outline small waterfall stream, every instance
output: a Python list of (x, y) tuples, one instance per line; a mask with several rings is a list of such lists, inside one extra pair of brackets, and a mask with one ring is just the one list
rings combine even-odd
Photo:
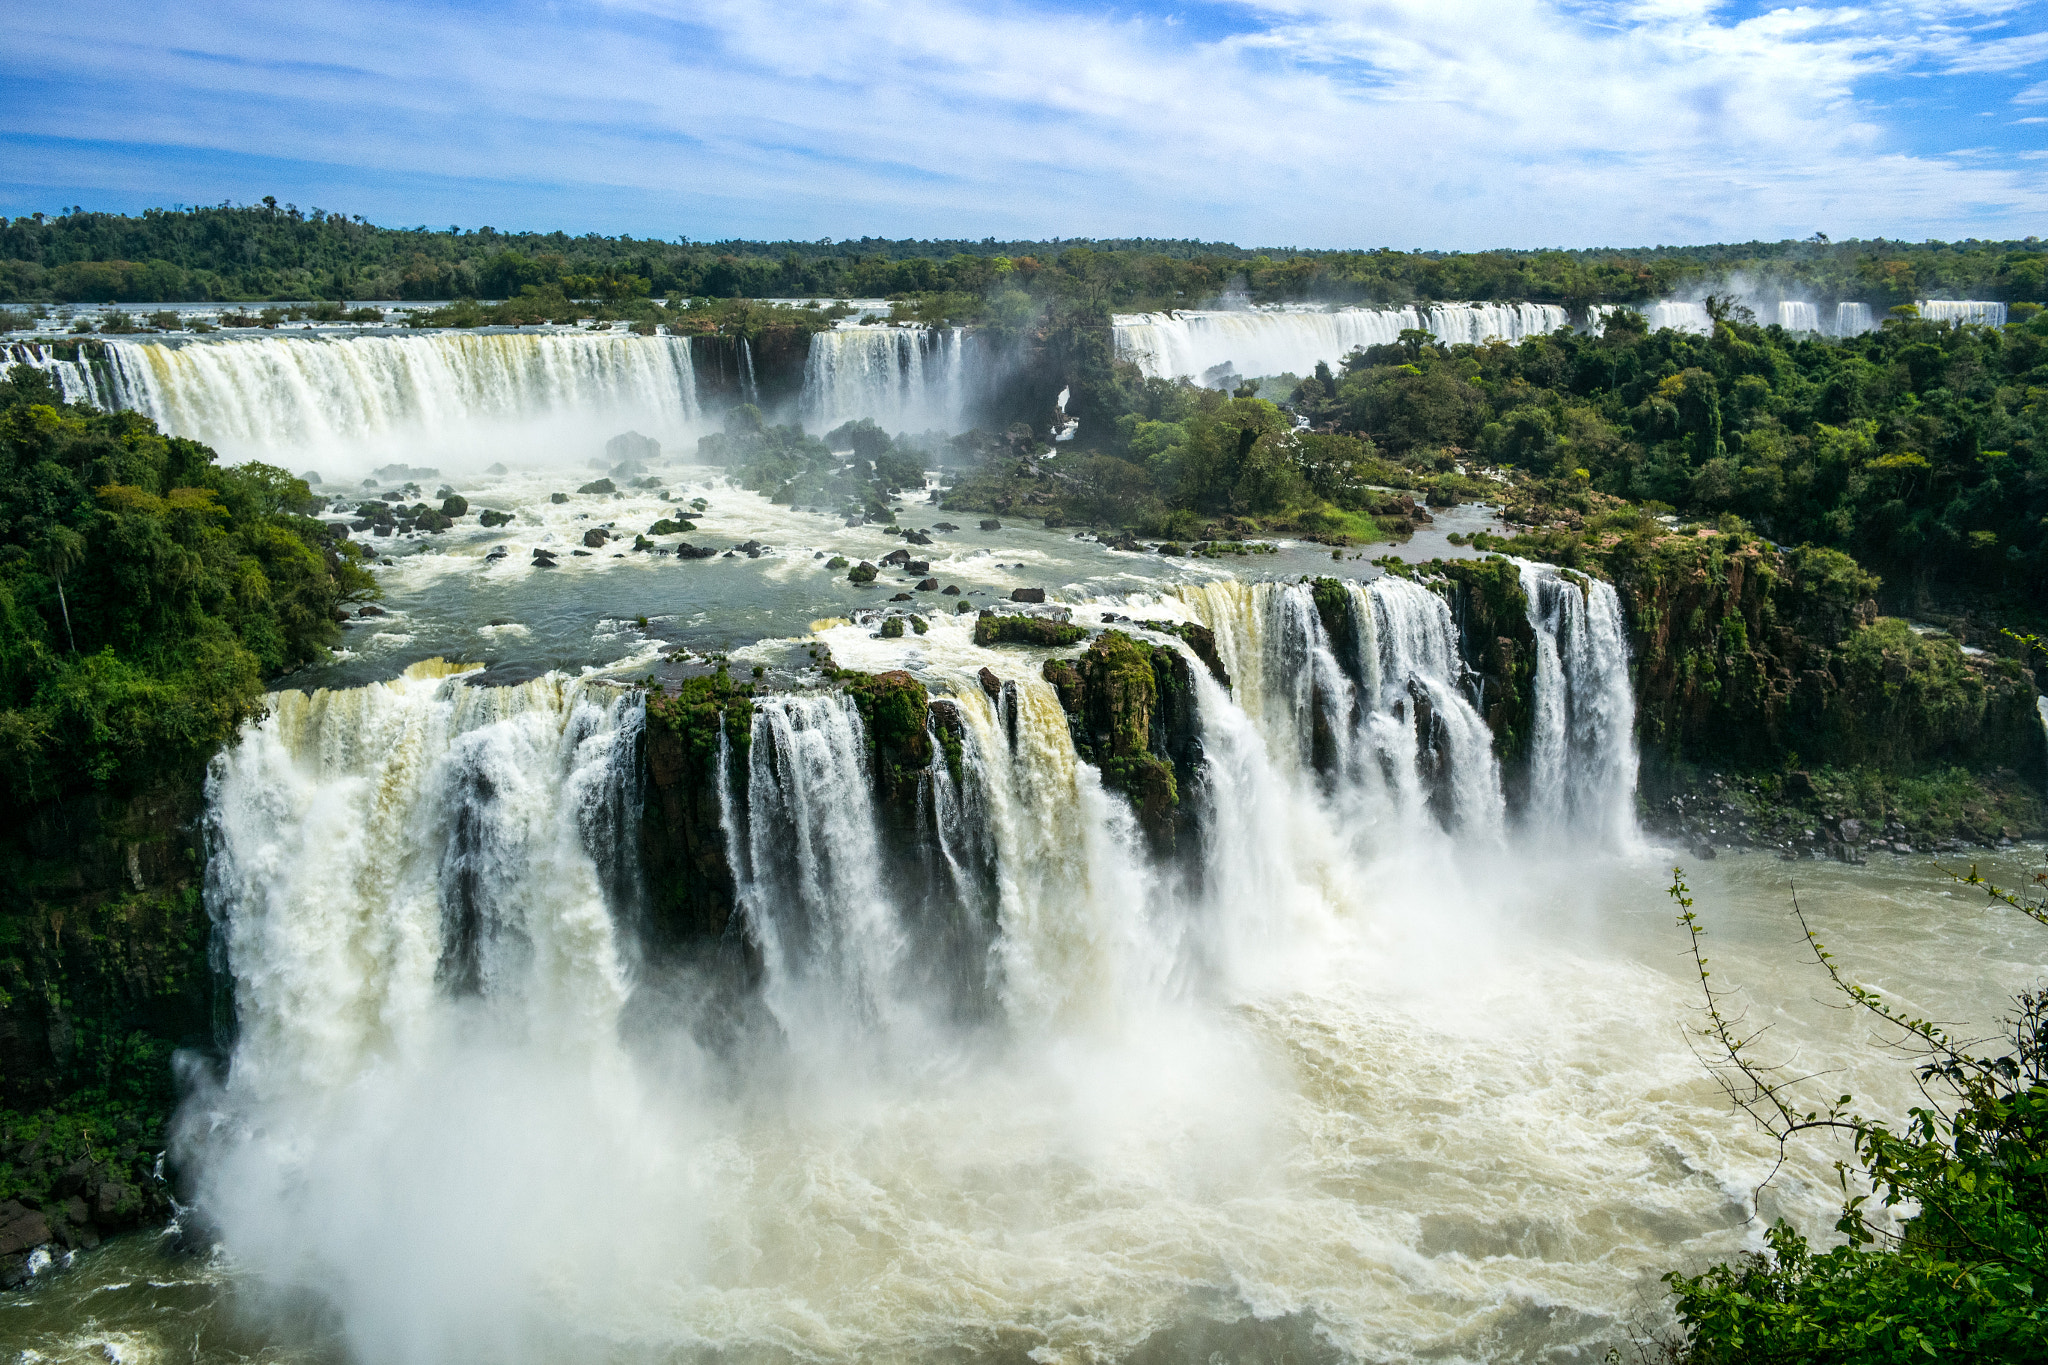
[(1637, 756), (1633, 734), (1634, 701), (1627, 668), (1627, 643), (1618, 598), (1611, 584), (1579, 575), (1566, 576), (1548, 565), (1522, 563), (1521, 576), (1537, 646), (1535, 721), (1530, 747), (1531, 822), (1543, 830), (1577, 834), (1608, 848), (1625, 848), (1634, 841)]
[(970, 396), (969, 353), (975, 349), (963, 328), (930, 328), (869, 325), (837, 328), (813, 333), (805, 367), (799, 411), (806, 428), (822, 434), (847, 421), (867, 418), (891, 432), (961, 429)]

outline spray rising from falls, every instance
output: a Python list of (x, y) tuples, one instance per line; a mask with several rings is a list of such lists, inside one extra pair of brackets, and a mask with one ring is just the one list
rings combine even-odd
[(237, 457), (273, 458), (289, 450), (295, 459), (372, 459), (390, 453), (453, 452), (485, 457), (526, 444), (542, 454), (565, 437), (588, 436), (592, 419), (613, 427), (631, 426), (677, 442), (693, 433), (700, 417), (688, 338), (584, 333), (450, 333), (409, 336), (255, 338), (178, 344), (108, 340), (103, 363), (78, 362), (59, 382), (106, 407), (140, 410), (170, 433), (199, 439)]
[(823, 432), (851, 420), (871, 419), (888, 431), (958, 430), (971, 397), (970, 368), (978, 345), (963, 329), (851, 326), (813, 333), (805, 366), (801, 408), (806, 427)]
[[(832, 687), (751, 696), (746, 720), (695, 731), (709, 820), (687, 858), (649, 859), (672, 792), (642, 804), (676, 719), (627, 691), (551, 677), (500, 689), (424, 664), (396, 682), (345, 692), (282, 695), (215, 769), (208, 890), (236, 985), (240, 1035), (226, 1081), (187, 1106), (180, 1149), (200, 1172), (200, 1201), (236, 1260), (333, 1299), (357, 1356), (395, 1360), (590, 1358), (593, 1340), (754, 1350), (769, 1342), (837, 1358), (1003, 1329), (1127, 1349), (1186, 1312), (1188, 1286), (1216, 1282), (1216, 1218), (1275, 1205), (1318, 1230), (1270, 1234), (1291, 1294), (1368, 1359), (1414, 1353), (1379, 1327), (1388, 1293), (1424, 1306), (1450, 1342), (1489, 1330), (1451, 1286), (1329, 1294), (1358, 1276), (1318, 1258), (1359, 1204), (1316, 1193), (1333, 1173), (1276, 1181), (1266, 1118), (1301, 1103), (1264, 1058), (1317, 1055), (1360, 1025), (1302, 991), (1336, 944), (1453, 932), (1455, 905), (1389, 907), (1390, 888), (1431, 884), (1502, 857), (1516, 824), (1450, 586), (1389, 577), (1372, 582), (1208, 583), (1144, 605), (1173, 631), (1077, 605), (1075, 618), (1128, 633), (1113, 668), (1046, 679), (1046, 650), (976, 646), (969, 620), (934, 617), (923, 635), (887, 640), (863, 625), (822, 629), (836, 659), (867, 671)], [(1611, 597), (1530, 565), (1530, 627), (1549, 650), (1534, 682), (1548, 767), (1569, 795), (1542, 809), (1542, 833), (1602, 842), (1617, 809), (1595, 798), (1628, 784), (1624, 656)], [(1098, 688), (1116, 727), (1186, 718), (1178, 791), (1195, 837), (1163, 842), (1115, 774), (1074, 685)], [(730, 888), (732, 919), (681, 960), (657, 923), (695, 875)], [(1272, 1000), (1287, 1000), (1279, 1050), (1245, 1035)], [(1340, 972), (1375, 981), (1388, 968), (1368, 956)]]
[(382, 1058), (418, 1056), (438, 1045), (448, 999), (478, 999), (518, 1029), (536, 1028), (568, 1046), (607, 1049), (624, 995), (624, 960), (613, 924), (631, 918), (635, 881), (633, 757), (641, 713), (636, 699), (613, 689), (584, 689), (551, 677), (512, 687), (473, 687), (433, 660), (394, 682), (348, 691), (274, 694), (270, 713), (220, 760), (211, 784), (208, 898), (225, 931), (241, 1026), (230, 1085), (260, 1094), (340, 1087)]
[(1555, 305), (1450, 303), (1393, 309), (1191, 311), (1117, 316), (1113, 321), (1117, 354), (1136, 363), (1147, 376), (1200, 378), (1226, 364), (1243, 376), (1310, 373), (1318, 361), (1334, 365), (1355, 348), (1393, 343), (1405, 329), (1425, 329), (1447, 343), (1476, 343), (1496, 338), (1514, 342), (1568, 325), (1567, 311)]

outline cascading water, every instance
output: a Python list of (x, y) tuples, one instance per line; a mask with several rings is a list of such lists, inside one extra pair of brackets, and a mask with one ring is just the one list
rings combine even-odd
[(588, 442), (594, 420), (604, 434), (628, 426), (679, 442), (694, 434), (700, 419), (689, 338), (580, 333), (467, 333), (331, 338), (254, 338), (170, 344), (111, 340), (105, 343), (107, 378), (96, 398), (104, 405), (141, 411), (171, 434), (193, 437), (236, 457), (294, 451), (294, 457), (363, 465), (387, 454), (464, 454), (480, 459), (522, 447), (553, 454), (564, 442)]
[(57, 388), (60, 397), (67, 402), (82, 402), (101, 407), (118, 406), (108, 383), (110, 376), (105, 365), (96, 366), (83, 356), (74, 360), (64, 360), (46, 346), (30, 343), (11, 343), (0, 349), (8, 365), (23, 364), (47, 374)]
[(621, 889), (616, 830), (636, 819), (631, 769), (640, 708), (628, 693), (546, 679), (504, 688), (470, 687), (457, 672), (430, 660), (395, 682), (347, 691), (273, 694), (270, 713), (219, 760), (211, 780), (208, 900), (225, 933), (226, 960), (236, 982), (240, 1038), (228, 1087), (261, 1093), (345, 1086), (365, 1069), (433, 1047), (441, 1023), (437, 1000), (471, 995), (520, 1026), (600, 1047), (609, 1039), (624, 992), (624, 958), (612, 932)]
[(814, 333), (809, 344), (800, 406), (805, 425), (813, 431), (827, 431), (845, 422), (866, 418), (893, 432), (960, 429), (971, 394), (968, 379), (970, 341), (964, 329), (881, 326), (846, 326)]
[(810, 1048), (840, 1037), (885, 1031), (901, 1025), (906, 1009), (900, 977), (909, 944), (882, 876), (884, 860), (864, 732), (853, 702), (839, 693), (768, 698), (755, 711), (746, 794), (746, 843), (738, 874), (740, 908), (764, 955), (769, 1005), (785, 1029)]
[(1961, 300), (1918, 300), (1915, 305), (1922, 320), (2001, 327), (2007, 322), (2008, 310), (2005, 302)]
[(1637, 758), (1633, 735), (1634, 704), (1627, 666), (1627, 642), (1617, 594), (1610, 583), (1561, 572), (1551, 566), (1523, 562), (1519, 568), (1537, 648), (1533, 731), (1529, 744), (1529, 820), (1539, 831), (1574, 834), (1608, 848), (1625, 849), (1634, 843)]
[(1424, 588), (1391, 575), (1369, 584), (1343, 583), (1341, 600), (1319, 605), (1309, 584), (1208, 584), (1183, 590), (1183, 596), (1213, 633), (1243, 709), (1259, 723), (1283, 771), (1320, 774), (1324, 788), (1353, 818), (1409, 830), (1434, 822), (1481, 843), (1499, 838), (1504, 801), (1490, 732), (1466, 691), (1455, 626), (1445, 600)]
[(2048, 695), (2041, 695), (2036, 698), (2037, 710), (2042, 722), (2044, 738), (2044, 742), (2048, 742)]
[[(1196, 697), (1200, 838), (1164, 854), (1089, 762), (1042, 667), (1051, 650), (973, 645), (970, 619), (932, 616), (923, 635), (884, 639), (867, 624), (818, 628), (841, 667), (910, 670), (931, 693), (929, 771), (886, 796), (855, 701), (835, 690), (758, 693), (748, 737), (719, 728), (718, 799), (738, 906), (727, 932), (755, 949), (738, 986), (635, 952), (635, 926), (673, 890), (632, 878), (641, 708), (629, 692), (552, 677), (496, 689), (429, 667), (357, 692), (282, 694), (215, 770), (208, 894), (236, 981), (242, 1032), (227, 1077), (186, 1106), (179, 1145), (228, 1268), (322, 1298), (352, 1357), (399, 1362), (671, 1359), (677, 1350), (904, 1359), (975, 1341), (1034, 1340), (1061, 1358), (1122, 1358), (1182, 1324), (1242, 1316), (1267, 1344), (1390, 1360), (1599, 1353), (1636, 1297), (1613, 1269), (1740, 1246), (1728, 1209), (1781, 1155), (1696, 1093), (1684, 1047), (1644, 1048), (1642, 1020), (1683, 1011), (1686, 983), (1601, 954), (1631, 916), (1560, 945), (1597, 865), (1576, 858), (1566, 890), (1531, 895), (1553, 836), (1501, 848), (1501, 781), (1449, 601), (1427, 584), (1390, 576), (1371, 583), (1205, 583), (1168, 598), (1071, 607), (1090, 626), (1117, 610), (1207, 623), (1228, 689), (1183, 638), (1122, 619), (1112, 625), (1180, 652)], [(1535, 686), (1570, 792), (1628, 786), (1626, 716), (1605, 707), (1627, 678), (1612, 595), (1531, 564), (1531, 625), (1549, 646)], [(731, 1008), (733, 1026), (703, 1041), (691, 1011)], [(1606, 807), (1568, 800), (1563, 819), (1596, 827)]]
[(1842, 302), (1837, 304), (1833, 335), (1840, 337), (1853, 337), (1872, 331), (1875, 327), (1872, 311), (1868, 304), (1857, 302)]
[(1116, 350), (1150, 377), (1197, 377), (1226, 364), (1240, 375), (1308, 374), (1319, 360), (1334, 365), (1355, 348), (1394, 343), (1403, 329), (1426, 329), (1446, 343), (1475, 343), (1496, 338), (1513, 342), (1568, 325), (1566, 310), (1553, 304), (1457, 304), (1417, 305), (1400, 309), (1258, 309), (1119, 315), (1113, 319)]
[(1714, 325), (1702, 302), (1677, 300), (1664, 300), (1645, 305), (1643, 309), (1651, 331), (1669, 328), (1674, 330), (1704, 334), (1711, 333)]
[(1797, 332), (1817, 332), (1821, 331), (1818, 308), (1810, 302), (1788, 300), (1779, 302), (1776, 308), (1778, 325), (1788, 331)]

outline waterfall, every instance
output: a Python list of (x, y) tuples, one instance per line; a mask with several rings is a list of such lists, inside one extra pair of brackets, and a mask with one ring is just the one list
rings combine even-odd
[(1569, 325), (1566, 310), (1554, 305), (1450, 303), (1381, 310), (1354, 308), (1315, 310), (1302, 308), (1189, 311), (1119, 315), (1112, 319), (1117, 352), (1151, 377), (1198, 377), (1225, 364), (1244, 376), (1309, 373), (1318, 361), (1335, 364), (1355, 348), (1394, 343), (1403, 329), (1426, 329), (1446, 343), (1476, 343), (1496, 338), (1513, 342)]
[[(718, 726), (710, 774), (737, 913), (703, 955), (638, 956), (634, 928), (677, 888), (637, 883), (643, 702), (629, 691), (554, 676), (493, 688), (438, 660), (351, 692), (281, 693), (211, 770), (206, 894), (235, 982), (241, 1032), (223, 1084), (199, 1071), (174, 1142), (199, 1214), (239, 1276), (321, 1308), (351, 1358), (398, 1361), (672, 1358), (677, 1350), (905, 1355), (1010, 1322), (1042, 1339), (1133, 1350), (1191, 1305), (1207, 1319), (1223, 1251), (1273, 1232), (1288, 1293), (1376, 1322), (1384, 1295), (1355, 1301), (1355, 1257), (1304, 1279), (1361, 1230), (1354, 1182), (1388, 1151), (1462, 1164), (1386, 1172), (1384, 1189), (1477, 1187), (1473, 1216), (1493, 1216), (1503, 1160), (1471, 1143), (1508, 1129), (1546, 1160), (1560, 1128), (1550, 1112), (1502, 1116), (1500, 1097), (1546, 1092), (1559, 1115), (1586, 1113), (1586, 1077), (1527, 1046), (1546, 1009), (1491, 1020), (1523, 998), (1536, 940), (1492, 901), (1503, 821), (1501, 779), (1448, 600), (1425, 583), (1389, 576), (1371, 582), (1207, 583), (1159, 599), (1073, 604), (1071, 613), (1178, 651), (1193, 688), (1200, 747), (1179, 797), (1194, 804), (1202, 835), (1161, 856), (1122, 795), (1080, 754), (1045, 661), (1086, 647), (975, 646), (970, 618), (934, 614), (921, 635), (883, 639), (870, 623), (819, 626), (836, 662), (862, 672), (904, 668), (928, 689), (932, 764), (909, 785), (886, 786), (854, 694), (758, 689), (748, 732)], [(1599, 706), (1625, 670), (1612, 596), (1527, 565), (1565, 765), (1604, 762), (1627, 727)], [(1608, 1217), (1614, 1181), (1573, 1182), (1577, 1151), (1530, 1168)], [(1231, 681), (1225, 686), (1156, 615), (1207, 624)], [(1508, 1082), (1461, 1059), (1480, 1023), (1505, 1037)], [(1610, 1000), (1603, 1056), (1665, 995)], [(1416, 1147), (1412, 1121), (1470, 1090), (1478, 1106)], [(1720, 1227), (1724, 1181), (1701, 1182), (1699, 1227)], [(1392, 1264), (1445, 1260), (1405, 1235), (1390, 1239)], [(1670, 1209), (1670, 1185), (1647, 1160), (1645, 1209)], [(1681, 1094), (1688, 1059), (1633, 1084)]]
[(1834, 335), (1838, 337), (1853, 337), (1874, 330), (1875, 325), (1870, 305), (1858, 302), (1839, 302), (1836, 307)]
[(759, 405), (759, 393), (750, 341), (742, 336), (739, 341), (741, 368), (742, 402)]
[(2036, 700), (2037, 710), (2042, 721), (2044, 736), (2044, 742), (2048, 742), (2048, 694), (2038, 695)]
[(1625, 848), (1634, 841), (1637, 759), (1634, 741), (1634, 702), (1628, 674), (1626, 636), (1616, 592), (1607, 582), (1563, 574), (1549, 565), (1521, 562), (1520, 571), (1537, 648), (1533, 727), (1529, 745), (1529, 819), (1534, 827), (1587, 838), (1609, 848)]
[(815, 431), (828, 431), (847, 421), (868, 418), (890, 431), (957, 430), (963, 426), (971, 395), (966, 377), (969, 340), (964, 330), (879, 325), (842, 327), (813, 333), (806, 361), (800, 407), (804, 425)]
[(884, 858), (864, 732), (854, 703), (840, 692), (766, 698), (755, 709), (747, 785), (746, 845), (737, 872), (740, 906), (764, 955), (769, 1005), (786, 1031), (803, 1045), (820, 1046), (850, 1028), (863, 1033), (880, 1032), (899, 1021), (905, 1005), (899, 977), (908, 945), (882, 877)]
[(386, 454), (497, 456), (509, 446), (530, 446), (535, 453), (558, 454), (565, 443), (589, 444), (594, 422), (600, 438), (627, 426), (678, 442), (693, 433), (700, 417), (688, 338), (603, 333), (444, 333), (413, 336), (265, 337), (167, 343), (110, 340), (105, 343), (109, 372), (104, 405), (142, 411), (169, 433), (199, 439), (235, 457), (275, 458), (283, 450), (306, 462), (370, 465)]
[(1470, 836), (1497, 837), (1502, 829), (1504, 804), (1491, 733), (1462, 685), (1465, 669), (1457, 647), (1458, 635), (1445, 599), (1414, 583), (1390, 575), (1360, 589), (1370, 608), (1373, 630), (1360, 648), (1374, 649), (1378, 692), (1372, 723), (1383, 765), (1404, 775), (1412, 771), (1423, 785), (1421, 795), (1441, 807), (1443, 791), (1450, 796), (1447, 825)]
[(10, 343), (3, 347), (7, 365), (23, 364), (49, 375), (64, 402), (81, 402), (102, 407), (116, 406), (107, 383), (106, 366), (97, 366), (83, 357), (69, 361), (59, 358), (49, 347), (31, 343)]
[(1777, 304), (1777, 324), (1789, 332), (1817, 332), (1821, 331), (1818, 308), (1810, 302), (1796, 301), (1782, 301)]
[(634, 911), (620, 902), (618, 831), (637, 822), (632, 766), (641, 707), (630, 694), (547, 677), (511, 687), (476, 687), (437, 660), (414, 666), (395, 682), (344, 691), (273, 693), (269, 713), (217, 760), (209, 782), (207, 906), (224, 931), (227, 964), (235, 980), (239, 1031), (230, 1085), (264, 1097), (342, 1087), (380, 1058), (430, 1051), (446, 1023), (446, 1000), (471, 996), (517, 1031), (531, 1030), (581, 1049), (609, 1050), (626, 983), (626, 954), (614, 936), (614, 921)]
[(2007, 305), (2002, 302), (1959, 300), (1920, 300), (1915, 304), (1922, 320), (2001, 327), (2007, 322)]
[(1341, 583), (1335, 636), (1309, 584), (1212, 583), (1183, 589), (1182, 596), (1214, 634), (1227, 671), (1237, 685), (1237, 702), (1262, 732), (1280, 769), (1293, 774), (1317, 773), (1330, 799), (1358, 819), (1411, 829), (1432, 823), (1485, 842), (1499, 837), (1503, 823), (1503, 795), (1491, 734), (1467, 692), (1455, 625), (1445, 599), (1414, 583), (1389, 575), (1369, 584)]
[(1713, 331), (1712, 320), (1703, 303), (1692, 301), (1665, 300), (1645, 305), (1642, 310), (1647, 318), (1652, 331), (1668, 328), (1680, 331), (1707, 334)]

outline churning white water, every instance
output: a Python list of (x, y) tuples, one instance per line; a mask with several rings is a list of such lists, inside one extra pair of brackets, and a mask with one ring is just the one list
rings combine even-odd
[(1496, 338), (1513, 342), (1568, 325), (1567, 311), (1556, 305), (1449, 303), (1393, 309), (1348, 308), (1325, 310), (1294, 308), (1218, 311), (1188, 311), (1123, 315), (1113, 318), (1116, 351), (1150, 376), (1201, 378), (1211, 370), (1226, 365), (1242, 376), (1309, 373), (1318, 361), (1334, 365), (1355, 348), (1393, 343), (1404, 329), (1425, 329), (1446, 343), (1476, 343)]
[[(877, 802), (873, 749), (846, 695), (806, 690), (761, 697), (743, 754), (727, 739), (719, 801), (753, 975), (665, 967), (640, 954), (634, 929), (667, 892), (636, 877), (641, 706), (631, 691), (552, 677), (496, 689), (441, 665), (351, 692), (282, 693), (213, 774), (209, 896), (235, 983), (239, 1037), (227, 1075), (186, 1107), (180, 1139), (247, 1319), (330, 1324), (297, 1358), (394, 1361), (661, 1361), (704, 1350), (743, 1360), (939, 1359), (997, 1351), (1072, 1362), (1188, 1348), (1241, 1319), (1253, 1350), (1367, 1360), (1596, 1357), (1654, 1306), (1661, 1269), (1754, 1242), (1744, 1206), (1776, 1153), (1721, 1107), (1679, 1034), (1692, 988), (1673, 972), (1656, 866), (1593, 852), (1613, 831), (1596, 782), (1623, 783), (1608, 684), (1626, 671), (1599, 594), (1532, 566), (1531, 622), (1555, 659), (1538, 674), (1563, 791), (1538, 838), (1520, 850), (1446, 601), (1425, 583), (1204, 585), (1166, 596), (1073, 605), (1075, 618), (1197, 619), (1213, 629), (1228, 689), (1175, 637), (1115, 624), (1183, 652), (1198, 701), (1198, 839), (1178, 858), (1151, 849), (1126, 804), (1077, 753), (1038, 649), (974, 646), (970, 619), (933, 616), (923, 636), (828, 624), (817, 635), (843, 667), (908, 669), (949, 709), (958, 739), (893, 815)], [(1797, 1158), (1765, 1197), (1765, 1215), (1819, 1216), (1833, 1194), (1823, 1154)], [(2027, 970), (2024, 952), (1977, 948), (1970, 980), (2002, 990)], [(1783, 1026), (1839, 1052), (1841, 1023), (1802, 1006)], [(1784, 959), (1769, 936), (1725, 946), (1738, 970)], [(207, 1328), (181, 1348), (209, 1362), (248, 1352)]]

